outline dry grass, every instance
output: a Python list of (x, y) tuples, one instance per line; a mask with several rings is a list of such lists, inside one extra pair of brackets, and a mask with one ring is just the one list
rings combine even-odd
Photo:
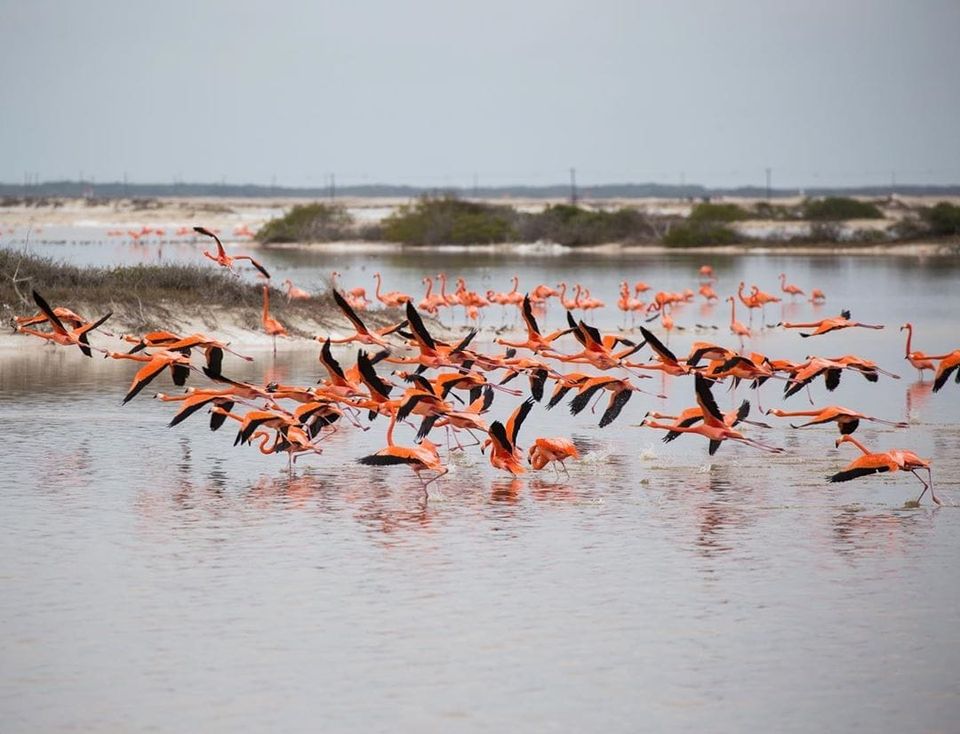
[[(30, 293), (35, 288), (54, 306), (66, 306), (89, 316), (113, 310), (111, 324), (135, 330), (177, 328), (178, 320), (201, 320), (210, 329), (216, 329), (219, 314), (227, 313), (234, 322), (252, 330), (259, 330), (262, 302), (262, 285), (241, 279), (220, 268), (188, 265), (140, 265), (129, 267), (80, 267), (8, 250), (0, 250), (0, 314), (6, 322), (13, 316), (36, 312)], [(319, 328), (342, 323), (342, 319), (328, 292), (308, 300), (287, 302), (280, 291), (273, 289), (271, 293), (271, 313), (287, 325), (292, 333), (302, 336), (313, 336)]]

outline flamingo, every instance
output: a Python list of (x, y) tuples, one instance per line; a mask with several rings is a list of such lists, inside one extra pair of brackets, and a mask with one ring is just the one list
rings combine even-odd
[(291, 280), (287, 279), (281, 284), (287, 287), (286, 295), (288, 302), (293, 299), (302, 300), (307, 300), (311, 298), (311, 294), (308, 292), (294, 285)]
[(792, 284), (786, 284), (786, 277), (785, 273), (781, 273), (779, 276), (781, 291), (789, 295), (794, 298), (798, 295), (803, 296), (805, 292), (797, 286)]
[(377, 282), (375, 297), (388, 308), (398, 308), (412, 301), (412, 298), (408, 295), (398, 291), (393, 291), (381, 294), (382, 282), (382, 277), (379, 272), (375, 272), (374, 277)]
[(247, 255), (229, 256), (224, 249), (219, 237), (212, 231), (203, 227), (195, 226), (193, 230), (200, 234), (213, 238), (217, 246), (217, 254), (215, 255), (205, 250), (202, 254), (222, 266), (232, 271), (234, 261), (241, 260), (247, 260), (258, 270), (263, 277), (269, 280), (271, 276), (264, 266), (252, 257)]
[(263, 285), (263, 304), (261, 322), (264, 332), (272, 337), (273, 341), (273, 353), (276, 354), (276, 340), (277, 336), (288, 336), (287, 329), (278, 321), (270, 316), (269, 311), (269, 286)]
[(907, 337), (905, 351), (905, 357), (918, 371), (921, 380), (923, 380), (923, 371), (927, 370), (936, 371), (936, 366), (929, 356), (920, 351), (911, 352), (911, 343), (913, 332), (913, 325), (909, 322), (902, 325), (900, 331), (907, 330)]
[(741, 345), (743, 344), (743, 337), (751, 337), (751, 330), (736, 319), (735, 307), (736, 301), (732, 295), (725, 300), (731, 303), (731, 319), (729, 328), (732, 333), (740, 337)]
[[(424, 438), (418, 446), (412, 447), (397, 446), (393, 441), (393, 431), (396, 419), (395, 415), (391, 420), (386, 434), (387, 446), (372, 454), (359, 458), (358, 463), (369, 466), (387, 466), (404, 464), (410, 467), (415, 473), (426, 495), (430, 484), (445, 475), (449, 470), (440, 460), (436, 445)], [(424, 472), (434, 472), (435, 476), (426, 481), (420, 475)]]
[[(828, 477), (829, 482), (841, 482), (876, 473), (895, 472), (900, 470), (909, 471), (920, 481), (924, 488), (922, 492), (912, 504), (916, 507), (928, 489), (931, 493), (931, 499), (938, 505), (942, 504), (934, 492), (930, 460), (921, 458), (911, 451), (900, 449), (894, 449), (880, 453), (872, 453), (865, 446), (850, 435), (844, 435), (837, 439), (835, 444), (837, 448), (843, 443), (850, 442), (862, 452), (861, 456), (849, 464), (843, 470)], [(926, 469), (929, 483), (923, 480), (917, 472), (918, 469)]]
[(481, 446), (482, 452), (488, 445), (491, 449), (489, 460), (494, 468), (504, 470), (514, 475), (523, 474), (525, 470), (522, 464), (522, 456), (516, 442), (519, 431), (523, 423), (530, 411), (534, 402), (533, 398), (527, 398), (511, 415), (505, 427), (499, 420), (492, 423), (488, 432), (488, 437)]
[(938, 356), (930, 356), (930, 360), (940, 360), (935, 376), (933, 388), (933, 392), (938, 392), (946, 383), (950, 378), (951, 374), (956, 370), (956, 376), (955, 381), (960, 385), (960, 348), (950, 353)]
[(100, 326), (113, 315), (109, 312), (95, 322), (87, 322), (70, 329), (64, 326), (56, 312), (35, 289), (32, 293), (35, 302), (51, 325), (52, 332), (44, 332), (17, 324), (17, 332), (39, 337), (62, 346), (69, 346), (76, 345), (86, 357), (92, 357), (91, 350), (106, 351), (89, 345), (88, 334)]
[(568, 472), (564, 462), (568, 459), (579, 459), (580, 455), (575, 445), (569, 439), (558, 437), (550, 438), (538, 437), (530, 447), (528, 453), (528, 461), (535, 470), (541, 470), (548, 464), (552, 464), (556, 473), (558, 471), (555, 465), (559, 464), (566, 475)]
[(839, 406), (828, 406), (824, 408), (805, 411), (787, 411), (780, 409), (771, 409), (766, 411), (766, 415), (774, 415), (780, 417), (813, 417), (811, 421), (798, 425), (790, 424), (793, 428), (797, 429), (815, 425), (820, 425), (830, 422), (836, 422), (841, 435), (852, 434), (857, 428), (861, 420), (874, 422), (905, 429), (910, 424), (903, 422), (895, 422), (872, 417), (850, 409)]
[(809, 333), (800, 333), (800, 337), (808, 337), (826, 334), (830, 332), (847, 328), (858, 327), (879, 330), (885, 327), (882, 325), (874, 325), (857, 322), (850, 320), (850, 311), (844, 309), (839, 316), (821, 320), (816, 322), (795, 323), (785, 322), (781, 322), (776, 325), (787, 329), (794, 328), (814, 328), (814, 331)]
[(567, 285), (566, 282), (560, 282), (557, 286), (559, 290), (559, 299), (564, 309), (571, 311), (579, 307), (577, 299), (575, 298), (571, 300), (566, 298)]
[(713, 456), (724, 440), (736, 440), (772, 453), (782, 453), (785, 449), (768, 445), (746, 437), (741, 433), (728, 426), (723, 415), (717, 406), (710, 389), (710, 381), (699, 374), (695, 374), (695, 388), (698, 404), (702, 412), (703, 420), (702, 424), (685, 426), (659, 423), (646, 418), (641, 424), (652, 428), (683, 433), (696, 433), (709, 439), (708, 454)]

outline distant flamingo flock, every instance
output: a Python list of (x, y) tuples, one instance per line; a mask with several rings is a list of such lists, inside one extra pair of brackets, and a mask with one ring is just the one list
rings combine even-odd
[[(706, 303), (721, 301), (713, 268), (705, 264), (698, 272), (699, 290), (656, 291), (644, 282), (620, 282), (617, 308), (634, 324), (629, 333), (602, 333), (589, 323), (589, 313), (606, 306), (579, 283), (540, 284), (525, 291), (515, 275), (509, 290), (478, 293), (457, 277), (449, 293), (446, 274), (423, 277), (423, 297), (385, 289), (381, 273), (374, 273), (374, 300), (398, 314), (393, 324), (370, 330), (359, 315), (372, 305), (363, 286), (344, 290), (332, 272), (333, 299), (354, 329), (348, 336), (317, 336), (325, 377), (315, 386), (244, 382), (230, 378), (223, 365), (225, 352), (248, 361), (224, 343), (202, 334), (181, 335), (168, 330), (120, 337), (132, 347), (126, 352), (110, 351), (90, 343), (90, 337), (112, 314), (89, 320), (63, 306), (52, 307), (36, 290), (33, 294), (39, 312), (14, 319), (17, 332), (82, 352), (141, 363), (122, 401), (127, 404), (165, 370), (179, 388), (197, 374), (210, 383), (178, 394), (156, 393), (157, 400), (177, 404), (171, 427), (205, 408), (214, 432), (230, 420), (238, 426), (234, 445), (252, 444), (263, 454), (287, 454), (290, 466), (303, 454), (322, 454), (324, 440), (347, 424), (360, 431), (381, 417), (386, 421), (385, 446), (358, 461), (375, 468), (403, 464), (415, 471), (425, 489), (448, 471), (440, 446), (429, 438), (444, 431), (446, 455), (478, 446), (494, 468), (514, 475), (551, 466), (559, 473), (581, 455), (568, 437), (536, 437), (524, 452), (519, 435), (526, 417), (538, 405), (549, 411), (569, 397), (568, 409), (574, 417), (594, 413), (600, 400), (607, 398), (597, 422), (601, 429), (615, 422), (635, 393), (663, 396), (639, 386), (654, 373), (691, 382), (693, 405), (672, 416), (648, 410), (639, 426), (664, 432), (665, 443), (691, 433), (705, 438), (711, 457), (726, 440), (778, 455), (786, 450), (747, 434), (771, 428), (768, 424), (750, 419), (750, 400), (728, 413), (721, 412), (712, 393), (717, 383), (748, 383), (759, 409), (761, 387), (772, 380), (781, 383), (783, 400), (805, 390), (820, 377), (829, 392), (838, 388), (842, 375), (853, 372), (871, 382), (898, 376), (857, 355), (811, 356), (799, 363), (747, 350), (744, 343), (755, 335), (754, 314), (773, 303), (799, 299), (821, 306), (827, 298), (819, 289), (802, 290), (781, 273), (779, 295), (742, 283), (724, 301), (730, 304), (729, 332), (739, 341), (738, 348), (697, 340), (684, 357), (667, 347), (677, 309), (699, 297)], [(928, 490), (936, 504), (930, 460), (898, 447), (875, 453), (851, 436), (863, 420), (905, 430), (906, 425), (835, 405), (803, 410), (767, 409), (766, 416), (808, 419), (790, 426), (798, 430), (835, 423), (840, 435), (835, 444), (852, 443), (861, 455), (827, 479), (840, 482), (878, 473), (909, 472), (923, 485), (916, 505)], [(456, 341), (441, 340), (429, 330), (422, 314), (436, 317), (460, 307), (466, 321), (479, 323), (491, 305), (519, 316), (524, 328), (519, 337), (497, 339), (487, 352), (472, 346), (480, 330), (474, 327)], [(231, 272), (239, 261), (248, 262), (263, 280), (262, 329), (276, 343), (288, 330), (270, 312), (270, 273), (250, 255), (228, 255), (215, 231), (197, 226), (193, 231), (215, 241), (216, 251), (201, 254)], [(920, 373), (933, 372), (933, 392), (939, 392), (951, 378), (960, 385), (960, 348), (934, 355), (912, 350), (913, 326), (907, 323), (905, 360)], [(847, 328), (882, 330), (885, 326), (854, 321), (847, 310), (839, 315), (800, 323), (782, 322), (767, 328), (801, 329), (800, 338), (811, 338)], [(503, 421), (487, 419), (497, 393), (523, 399)], [(546, 333), (538, 322), (554, 298), (565, 311), (563, 327)], [(355, 343), (360, 347), (346, 369), (334, 356), (330, 345)], [(416, 420), (416, 439), (407, 446), (394, 442), (395, 427)], [(285, 279), (282, 290), (288, 299), (309, 299), (311, 294)], [(656, 321), (666, 336), (663, 340), (643, 324)], [(748, 309), (748, 325), (737, 320), (737, 306)], [(517, 378), (525, 378), (525, 388), (506, 387)]]

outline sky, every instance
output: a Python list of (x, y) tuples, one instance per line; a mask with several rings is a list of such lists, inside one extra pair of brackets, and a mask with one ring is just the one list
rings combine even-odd
[(774, 187), (960, 183), (960, 4), (957, 0), (645, 1), (487, 0), (471, 3), (437, 0), (270, 1), (0, 0), (0, 181), (79, 179), (142, 182), (214, 182), (320, 186), (334, 173), (338, 185), (383, 182), (437, 187), (563, 183), (574, 166), (581, 184), (622, 182), (699, 183), (712, 186), (762, 184), (769, 167)]

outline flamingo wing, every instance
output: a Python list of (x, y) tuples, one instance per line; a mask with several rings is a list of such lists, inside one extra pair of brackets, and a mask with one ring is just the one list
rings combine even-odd
[(522, 317), (531, 336), (541, 334), (540, 330), (533, 313), (529, 294), (524, 296), (522, 307)]
[(535, 401), (531, 396), (525, 400), (511, 415), (506, 425), (506, 432), (509, 437), (511, 447), (516, 445), (517, 436), (523, 423), (530, 411)]
[(622, 409), (632, 396), (633, 391), (629, 389), (625, 389), (616, 393), (611, 396), (610, 402), (599, 423), (600, 428), (605, 427), (614, 421), (619, 415)]
[(371, 392), (375, 392), (384, 399), (388, 399), (391, 391), (393, 387), (387, 385), (379, 376), (374, 369), (371, 361), (365, 351), (359, 350), (357, 358), (357, 364), (361, 379)]
[(697, 398), (697, 402), (700, 407), (703, 414), (704, 424), (721, 427), (725, 427), (722, 415), (711, 392), (711, 382), (697, 373), (695, 376), (695, 389)]
[(341, 309), (348, 320), (352, 323), (359, 334), (368, 334), (366, 326), (346, 300), (335, 290), (333, 290), (333, 296), (337, 306)]
[(67, 331), (60, 319), (42, 296), (36, 290), (32, 290), (32, 295), (35, 302), (50, 323), (54, 331), (60, 334), (67, 334)]
[(162, 357), (155, 357), (148, 362), (135, 374), (130, 388), (123, 400), (121, 404), (125, 404), (131, 400), (158, 375), (162, 372), (165, 367), (170, 363), (169, 359)]
[(645, 341), (660, 358), (664, 362), (675, 364), (677, 363), (677, 358), (654, 334), (644, 327), (640, 325), (640, 329)]
[(271, 277), (269, 273), (264, 266), (252, 257), (245, 255), (241, 255), (234, 258), (236, 260), (246, 260), (250, 262), (268, 281)]
[(340, 365), (332, 354), (330, 346), (330, 340), (328, 336), (321, 350), (320, 361), (332, 375), (338, 377), (345, 381), (345, 375)]
[(421, 349), (436, 350), (436, 344), (424, 325), (422, 319), (413, 304), (409, 300), (406, 304), (406, 312), (408, 322), (415, 339), (421, 347)]
[(218, 257), (226, 257), (226, 253), (218, 236), (210, 230), (200, 226), (194, 226), (193, 230), (198, 233), (212, 238), (215, 240), (218, 250)]

